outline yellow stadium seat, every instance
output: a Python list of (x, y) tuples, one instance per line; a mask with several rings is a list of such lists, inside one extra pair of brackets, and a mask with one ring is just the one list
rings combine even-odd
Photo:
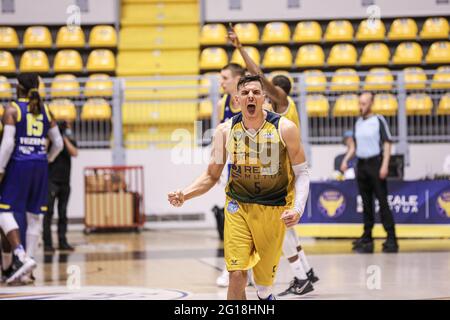
[(269, 22), (264, 27), (261, 39), (262, 42), (267, 44), (288, 43), (290, 42), (291, 34), (289, 27), (286, 22)]
[(382, 43), (370, 43), (365, 46), (361, 55), (360, 60), (361, 65), (388, 65), (390, 58), (390, 53), (389, 49), (386, 44)]
[(199, 103), (198, 119), (210, 119), (212, 114), (213, 108), (211, 100), (204, 100)]
[(299, 22), (296, 26), (293, 36), (293, 41), (298, 43), (311, 42), (320, 42), (322, 39), (322, 31), (321, 27), (319, 23), (315, 21), (306, 21), (304, 22)]
[(410, 94), (406, 99), (406, 111), (407, 115), (430, 115), (432, 111), (433, 105), (431, 98), (426, 94)]
[(405, 88), (409, 90), (425, 89), (426, 85), (427, 77), (423, 69), (419, 67), (409, 67), (404, 69)]
[(431, 17), (427, 19), (423, 25), (420, 35), (421, 39), (448, 39), (449, 33), (449, 24), (447, 19), (443, 17)]
[(306, 70), (305, 72), (304, 70), (304, 75), (306, 87), (306, 91), (309, 92), (324, 92), (326, 89), (326, 85), (327, 81), (326, 78), (324, 74), (321, 70)]
[(200, 57), (200, 68), (206, 70), (216, 69), (220, 69), (225, 66), (228, 62), (228, 58), (227, 54), (223, 48), (215, 47), (210, 47), (212, 48), (207, 48), (202, 51)]
[(50, 32), (48, 28), (43, 26), (34, 26), (28, 27), (25, 31), (23, 41), (23, 46), (26, 48), (50, 48), (52, 45), (52, 37)]
[(0, 48), (16, 48), (19, 46), (19, 42), (16, 30), (10, 27), (0, 27)]
[(49, 63), (48, 58), (45, 52), (40, 50), (28, 50), (23, 53), (21, 58), (19, 67), (21, 72), (49, 72)]
[(450, 115), (450, 93), (446, 93), (448, 94), (443, 95), (440, 100), (438, 105), (437, 112), (436, 110), (437, 115)]
[(308, 117), (328, 117), (329, 113), (329, 104), (328, 99), (324, 96), (319, 94), (315, 94), (313, 95), (307, 95), (306, 100), (306, 109)]
[(421, 47), (418, 43), (414, 42), (403, 42), (398, 45), (395, 51), (392, 61), (395, 64), (421, 64), (423, 55), (423, 52)]
[(144, 27), (140, 26), (124, 27), (120, 29), (119, 46), (119, 50), (142, 50), (165, 49), (198, 49), (199, 39), (199, 26), (195, 25), (190, 25), (186, 26), (183, 26), (183, 32), (180, 32), (179, 26), (151, 26)]
[(113, 93), (113, 84), (108, 74), (91, 74), (86, 82), (84, 94), (87, 97), (111, 97)]
[(271, 46), (265, 52), (262, 64), (265, 68), (290, 68), (292, 65), (292, 56), (291, 52), (289, 48), (285, 46)]
[(300, 67), (323, 66), (325, 61), (325, 55), (321, 46), (312, 44), (310, 45), (304, 45), (300, 47), (297, 53), (295, 61), (295, 66)]
[(82, 58), (78, 51), (69, 49), (65, 49), (57, 52), (55, 56), (54, 63), (54, 72), (81, 72), (83, 68)]
[(106, 120), (111, 120), (111, 108), (107, 101), (103, 99), (88, 99), (83, 106), (81, 114), (81, 120), (97, 120), (101, 121)]
[(386, 31), (384, 23), (379, 18), (374, 20), (364, 20), (359, 24), (358, 29), (356, 35), (356, 40), (361, 41), (371, 41), (384, 40)]
[(376, 94), (374, 100), (373, 106), (372, 107), (372, 111), (375, 113), (380, 114), (386, 116), (395, 116), (397, 112), (398, 108), (398, 104), (397, 100), (394, 95), (390, 94)]
[(450, 66), (442, 66), (437, 69), (435, 74), (433, 75), (433, 79), (431, 84), (431, 88), (434, 89), (450, 89)]
[(161, 25), (176, 24), (180, 25), (191, 24), (198, 24), (200, 20), (200, 16), (199, 3), (195, 2), (188, 3), (126, 3), (121, 6), (121, 26), (140, 25)]
[[(255, 47), (245, 46), (244, 49), (249, 55), (256, 64), (259, 65), (260, 63), (260, 56), (259, 51)], [(245, 67), (245, 63), (241, 55), (237, 49), (236, 48), (233, 52), (231, 60), (232, 63), (236, 63), (244, 67)]]
[(259, 41), (259, 30), (255, 23), (236, 23), (238, 24), (234, 25), (234, 29), (239, 39), (242, 44), (257, 44)]
[(162, 79), (157, 78), (154, 80), (139, 80), (127, 79), (125, 83), (125, 101), (154, 100), (166, 100), (197, 99), (199, 92), (197, 79), (184, 79), (180, 80)]
[(394, 81), (394, 78), (389, 69), (385, 68), (372, 68), (366, 77), (364, 86), (364, 90), (392, 90)]
[(117, 36), (115, 28), (111, 26), (105, 25), (98, 25), (91, 29), (89, 40), (89, 47), (117, 47)]
[(333, 116), (338, 117), (349, 117), (358, 116), (359, 114), (359, 100), (357, 95), (355, 94), (350, 94), (346, 95), (342, 95), (338, 97), (335, 103), (335, 105), (333, 109)]
[(49, 104), (49, 108), (52, 114), (55, 118), (55, 119), (59, 121), (60, 120), (72, 121), (76, 120), (76, 114), (77, 116), (76, 108), (73, 102), (68, 99), (58, 99), (54, 100)]
[(227, 31), (226, 27), (222, 24), (206, 24), (201, 28), (200, 44), (205, 45), (223, 45), (227, 43)]
[(324, 37), (325, 41), (333, 42), (344, 41), (352, 41), (354, 32), (352, 24), (347, 20), (334, 20), (330, 21), (326, 29)]
[(0, 72), (1, 74), (8, 73), (15, 73), (16, 71), (16, 65), (13, 57), (11, 53), (7, 51), (0, 50)]
[(59, 29), (57, 34), (56, 41), (56, 46), (60, 48), (76, 48), (85, 46), (85, 37), (83, 31), (80, 27), (74, 26), (70, 27), (64, 26)]
[(80, 88), (79, 84), (74, 75), (68, 74), (60, 74), (55, 77), (51, 85), (51, 95), (53, 98), (68, 97), (75, 97), (80, 95)]
[(1, 76), (0, 74), (0, 99), (11, 99), (13, 95), (12, 89), (10, 84), (5, 76)]
[(408, 18), (400, 18), (394, 20), (390, 28), (388, 35), (388, 39), (393, 40), (409, 40), (416, 39), (417, 35), (418, 29), (416, 22), (412, 19)]
[(425, 61), (428, 63), (450, 63), (450, 41), (441, 41), (437, 42), (434, 42), (430, 47), (426, 56)]
[(111, 50), (103, 49), (96, 49), (89, 54), (86, 67), (89, 72), (111, 72), (115, 71), (116, 64), (114, 55)]
[(184, 102), (176, 103), (172, 102), (150, 103), (131, 103), (127, 102), (122, 105), (123, 125), (140, 125), (163, 124), (170, 124), (193, 123), (197, 118), (198, 108), (197, 103)]
[[(1, 103), (0, 105), (0, 117), (3, 117), (4, 111), (4, 107)], [(0, 131), (3, 130), (1, 121), (0, 124)]]
[(333, 75), (331, 82), (330, 90), (335, 91), (355, 91), (359, 90), (360, 79), (358, 75), (354, 69), (346, 68), (342, 68), (337, 70)]
[(153, 50), (151, 51), (123, 51), (118, 53), (118, 64), (116, 72), (119, 76), (158, 75), (199, 74), (199, 55), (198, 50)]
[(328, 64), (331, 66), (354, 66), (357, 61), (357, 52), (354, 46), (350, 44), (335, 44), (331, 49), (328, 59)]

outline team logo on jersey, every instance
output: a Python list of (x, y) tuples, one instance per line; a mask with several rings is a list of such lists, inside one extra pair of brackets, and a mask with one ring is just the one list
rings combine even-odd
[(243, 136), (243, 132), (241, 131), (235, 131), (234, 133), (234, 137), (236, 141), (237, 141), (241, 140)]
[(450, 218), (450, 190), (447, 190), (443, 192), (437, 197), (436, 205), (438, 213), (442, 216), (448, 218)]
[(239, 207), (239, 205), (236, 200), (233, 200), (229, 201), (227, 208), (227, 211), (231, 214), (232, 214), (238, 211)]
[(41, 287), (21, 287), (19, 291), (17, 288), (2, 288), (0, 295), (0, 300), (88, 300), (176, 300), (188, 297), (191, 293), (170, 289), (162, 289), (138, 287), (99, 286), (82, 286), (78, 289), (70, 289), (64, 286), (43, 286)]
[(274, 133), (273, 131), (269, 131), (264, 133), (263, 134), (263, 138), (264, 138), (268, 140), (273, 139), (274, 137)]
[(346, 206), (345, 199), (344, 195), (340, 192), (336, 190), (325, 190), (320, 196), (318, 200), (318, 207), (320, 212), (327, 217), (336, 218), (343, 214)]

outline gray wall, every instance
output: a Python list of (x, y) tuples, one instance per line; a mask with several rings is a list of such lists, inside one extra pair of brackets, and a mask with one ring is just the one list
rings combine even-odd
[[(3, 10), (0, 10), (0, 25), (34, 25), (38, 24), (53, 25), (65, 25), (71, 14), (66, 12), (69, 6), (76, 4), (76, 0), (14, 0), (15, 9), (15, 13), (3, 13)], [(113, 24), (117, 21), (117, 17), (119, 0), (85, 0), (88, 4), (89, 12), (81, 12), (81, 25), (88, 24), (96, 24), (100, 23), (109, 24)]]
[[(370, 16), (366, 11), (367, 7), (362, 6), (362, 0), (300, 0), (300, 8), (288, 9), (288, 0), (241, 0), (241, 10), (229, 10), (229, 4), (230, 0), (202, 0), (205, 4), (205, 22), (224, 21), (256, 21), (279, 20), (283, 21), (292, 20), (317, 19), (356, 18), (366, 18)], [(419, 16), (450, 15), (450, 3), (437, 5), (435, 0), (373, 0), (374, 4), (380, 7), (381, 18), (397, 17), (404, 16)]]

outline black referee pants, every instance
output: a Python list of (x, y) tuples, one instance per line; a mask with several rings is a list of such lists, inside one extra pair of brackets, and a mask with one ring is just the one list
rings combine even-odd
[(381, 221), (389, 239), (396, 239), (395, 230), (395, 224), (392, 213), (389, 207), (387, 199), (387, 183), (386, 179), (380, 179), (379, 172), (382, 162), (382, 156), (379, 156), (367, 159), (358, 159), (356, 174), (356, 177), (360, 195), (361, 195), (363, 204), (363, 211), (364, 231), (363, 238), (372, 239), (372, 230), (375, 223), (374, 210), (374, 194), (379, 202), (379, 210)]

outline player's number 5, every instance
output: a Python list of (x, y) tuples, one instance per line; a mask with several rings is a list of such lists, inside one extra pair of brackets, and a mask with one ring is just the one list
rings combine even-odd
[(32, 114), (28, 113), (27, 116), (27, 136), (33, 136), (38, 137), (42, 135), (43, 133), (43, 115), (36, 116)]

